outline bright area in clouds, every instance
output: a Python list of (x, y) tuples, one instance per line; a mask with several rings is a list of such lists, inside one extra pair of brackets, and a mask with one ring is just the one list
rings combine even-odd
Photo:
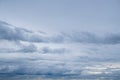
[(119, 26), (120, 16), (118, 15), (120, 12), (119, 10), (120, 6), (119, 7), (120, 2), (117, 0), (99, 0), (101, 1), (93, 0), (89, 1), (89, 0), (51, 0), (52, 1), (47, 0), (43, 1), (44, 0), (15, 0), (11, 1), (7, 0), (0, 0), (0, 75), (6, 74), (19, 75), (39, 75), (43, 77), (61, 77), (67, 79), (76, 78), (85, 78), (92, 79), (90, 78), (103, 79), (107, 79), (112, 80), (120, 78), (120, 28)]

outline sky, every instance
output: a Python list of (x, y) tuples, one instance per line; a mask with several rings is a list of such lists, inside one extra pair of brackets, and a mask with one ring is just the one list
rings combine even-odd
[[(99, 33), (110, 32), (112, 31), (117, 32), (115, 31), (119, 32), (120, 28), (119, 29), (120, 21), (120, 1), (118, 0), (77, 0), (73, 1), (73, 0), (34, 0), (11, 0), (13, 1), (5, 0), (0, 0), (0, 15), (1, 19), (19, 27), (30, 28), (30, 29), (48, 31), (48, 32), (51, 31), (51, 32), (58, 31), (63, 31), (67, 32), (76, 31), (86, 31)], [(69, 31), (68, 29), (69, 27)]]
[(120, 72), (120, 26), (119, 28), (120, 22), (120, 0), (0, 0), (0, 66), (0, 75), (5, 74), (13, 74), (17, 75), (21, 74), (38, 75), (44, 76), (45, 78), (50, 77), (62, 77), (66, 79), (69, 78), (81, 78), (85, 77), (92, 78), (96, 78), (98, 79), (111, 76), (110, 78), (114, 80), (119, 78)]

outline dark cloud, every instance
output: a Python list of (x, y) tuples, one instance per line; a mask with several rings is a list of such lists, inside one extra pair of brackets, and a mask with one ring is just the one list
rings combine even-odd
[(19, 63), (15, 62), (14, 64), (13, 60), (11, 63), (9, 60), (9, 63), (5, 62), (0, 62), (0, 66), (1, 64), (0, 69), (0, 74), (6, 73), (7, 74), (19, 74), (17, 75), (21, 74), (25, 75), (26, 74), (36, 75), (35, 74), (39, 75), (37, 74), (41, 75), (45, 75), (48, 76), (46, 75), (50, 76), (48, 75), (53, 76), (51, 75), (56, 76), (54, 75), (58, 76), (66, 74), (64, 73), (70, 71), (65, 68), (59, 67), (58, 65), (54, 64), (55, 65), (47, 64), (46, 66), (46, 63), (42, 65), (43, 64), (37, 63), (39, 64), (36, 64), (32, 62), (27, 61), (27, 62), (23, 59), (22, 63), (19, 59)]
[[(13, 63), (14, 62), (10, 63), (6, 63), (6, 65), (4, 61), (4, 65), (1, 61), (0, 66), (1, 64), (0, 69), (0, 74), (19, 75), (30, 75), (30, 76), (34, 75), (38, 75), (42, 77), (43, 75), (46, 79), (46, 77), (59, 78), (63, 77), (66, 78), (71, 78), (78, 79), (76, 78), (81, 79), (81, 78), (84, 79), (96, 79), (94, 80), (101, 78), (102, 76), (102, 80), (106, 79), (105, 80), (107, 79), (105, 78), (113, 80), (116, 79), (120, 78), (119, 76), (120, 74), (120, 68), (116, 68), (116, 67), (114, 68), (106, 67), (102, 65), (98, 65), (103, 67), (97, 67), (96, 65), (90, 64), (92, 65), (87, 65), (87, 64), (82, 67), (80, 65), (82, 64), (80, 64), (76, 66), (74, 65), (75, 66), (70, 66), (73, 68), (68, 67), (72, 64), (68, 65), (64, 65), (58, 64), (50, 65), (50, 63), (48, 64), (43, 64), (41, 65), (40, 63), (36, 64), (32, 62), (28, 62), (24, 61), (25, 62)], [(87, 67), (89, 68), (84, 68)]]
[(120, 43), (120, 33), (118, 34), (109, 34), (109, 35), (104, 37), (103, 39), (103, 43), (112, 44), (116, 44)]

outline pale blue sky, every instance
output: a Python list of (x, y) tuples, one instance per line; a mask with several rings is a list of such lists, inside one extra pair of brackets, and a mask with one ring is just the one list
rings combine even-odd
[(0, 0), (0, 20), (7, 21), (7, 22), (15, 25), (16, 26), (24, 27), (26, 28), (38, 30), (48, 31), (48, 32), (52, 31), (56, 32), (61, 31), (67, 32), (76, 31), (85, 31), (101, 33), (112, 32), (119, 32), (120, 30), (120, 7), (120, 1), (118, 0)]

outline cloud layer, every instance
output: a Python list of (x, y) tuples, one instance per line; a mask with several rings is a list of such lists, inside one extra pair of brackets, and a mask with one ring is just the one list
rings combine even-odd
[(83, 43), (101, 44), (119, 44), (120, 42), (120, 33), (108, 34), (106, 36), (106, 34), (102, 36), (98, 36), (94, 34), (87, 32), (71, 32), (70, 34), (64, 33), (60, 33), (56, 35), (50, 36), (43, 36), (39, 34), (37, 34), (34, 32), (30, 31), (26, 29), (15, 27), (7, 23), (0, 21), (0, 39), (10, 40), (19, 41), (37, 42), (42, 42), (57, 43), (68, 42)]
[(78, 78), (87, 77), (92, 78), (103, 77), (107, 77), (112, 76), (113, 78), (117, 78), (120, 73), (120, 63), (119, 65), (120, 59), (119, 54), (120, 50), (120, 37), (119, 33), (114, 33), (101, 35), (97, 35), (93, 33), (85, 32), (72, 32), (68, 34), (63, 32), (52, 35), (44, 34), (46, 32), (37, 32), (32, 31), (22, 28), (16, 27), (12, 25), (2, 21), (0, 21), (0, 66), (0, 74), (28, 74), (45, 75), (46, 77), (50, 76), (57, 77), (64, 77), (69, 78), (74, 77)]

